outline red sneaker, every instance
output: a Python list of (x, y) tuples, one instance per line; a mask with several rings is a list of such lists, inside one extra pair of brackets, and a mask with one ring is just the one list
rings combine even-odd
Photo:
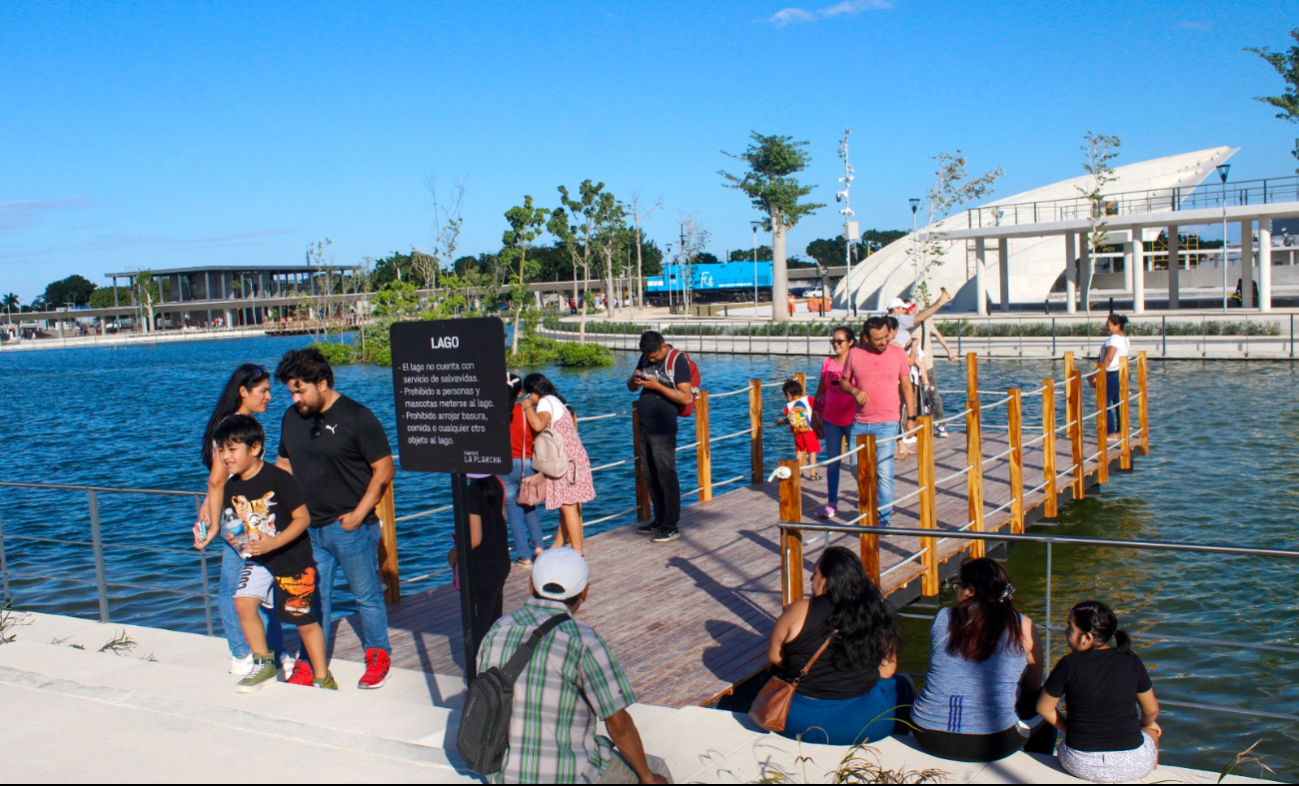
[(358, 689), (376, 689), (383, 686), (387, 680), (391, 666), (391, 658), (388, 652), (375, 648), (369, 648), (365, 654), (366, 671), (358, 683)]
[(293, 672), (287, 681), (287, 684), (301, 686), (312, 687), (314, 682), (314, 674), (309, 659), (304, 657), (296, 660)]

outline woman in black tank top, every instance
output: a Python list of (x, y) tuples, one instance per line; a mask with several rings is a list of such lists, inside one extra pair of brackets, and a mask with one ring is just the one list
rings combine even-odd
[[(813, 577), (813, 597), (790, 604), (777, 622), (769, 649), (769, 659), (785, 681), (799, 681), (783, 735), (815, 743), (843, 745), (876, 740), (892, 734), (899, 707), (910, 704), (914, 691), (908, 679), (895, 676), (900, 639), (892, 610), (865, 573), (859, 558), (843, 547), (831, 547), (822, 554)], [(828, 639), (830, 644), (802, 678), (798, 677)]]

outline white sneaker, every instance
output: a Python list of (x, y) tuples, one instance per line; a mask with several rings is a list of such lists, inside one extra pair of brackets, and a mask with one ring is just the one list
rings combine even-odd
[(240, 676), (246, 676), (252, 668), (254, 664), (254, 657), (250, 654), (242, 658), (231, 657), (230, 674)]
[(280, 664), (284, 674), (292, 674), (294, 670), (296, 662), (296, 659), (287, 653), (282, 653), (280, 659)]

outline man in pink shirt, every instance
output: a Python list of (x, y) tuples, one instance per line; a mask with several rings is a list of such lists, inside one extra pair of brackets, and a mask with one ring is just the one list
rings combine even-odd
[(891, 517), (894, 492), (894, 444), (882, 442), (898, 435), (898, 415), (903, 399), (906, 405), (908, 431), (915, 426), (917, 409), (906, 354), (900, 347), (889, 342), (890, 328), (883, 317), (873, 317), (865, 322), (863, 339), (858, 347), (853, 348), (849, 356), (849, 374), (839, 382), (841, 389), (856, 399), (853, 425), (849, 434), (849, 445), (856, 446), (856, 435), (873, 434), (877, 442), (878, 501), (881, 508), (879, 519), (881, 526), (887, 526)]

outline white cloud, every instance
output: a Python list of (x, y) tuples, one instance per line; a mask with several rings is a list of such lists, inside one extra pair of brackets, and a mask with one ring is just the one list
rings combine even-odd
[(34, 226), (40, 223), (47, 214), (67, 209), (85, 208), (91, 204), (91, 200), (85, 197), (69, 197), (51, 200), (20, 200), (0, 202), (0, 231)]
[(1204, 32), (1209, 32), (1212, 28), (1211, 24), (1206, 22), (1197, 22), (1186, 20), (1181, 20), (1178, 25), (1180, 28), (1194, 30)]
[(770, 17), (767, 21), (781, 27), (793, 24), (813, 22), (827, 18), (855, 15), (866, 10), (888, 9), (893, 7), (891, 0), (842, 0), (837, 4), (810, 11), (800, 7), (785, 8)]

